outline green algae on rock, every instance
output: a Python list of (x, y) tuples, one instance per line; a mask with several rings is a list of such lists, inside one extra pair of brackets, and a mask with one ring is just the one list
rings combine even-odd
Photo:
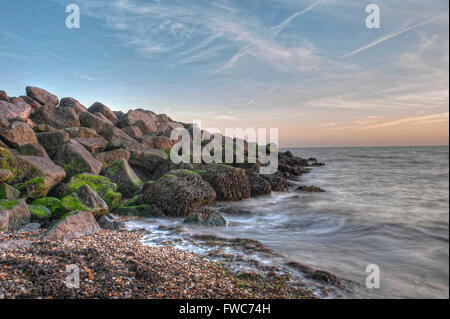
[(210, 226), (223, 226), (227, 225), (227, 222), (220, 212), (214, 208), (208, 206), (204, 206), (191, 213), (184, 219), (184, 223), (195, 224)]

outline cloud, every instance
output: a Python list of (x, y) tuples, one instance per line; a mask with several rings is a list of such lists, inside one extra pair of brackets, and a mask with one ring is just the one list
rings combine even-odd
[(418, 28), (425, 25), (433, 22), (444, 17), (443, 15), (439, 15), (439, 16), (434, 17), (427, 20), (421, 23), (406, 27), (396, 32), (389, 34), (378, 39), (368, 44), (342, 56), (341, 59), (343, 59), (347, 58), (364, 51), (370, 48), (374, 47), (383, 42), (396, 37), (404, 33)]
[(314, 8), (322, 2), (322, 0), (317, 0), (311, 4), (306, 8), (300, 11), (295, 12), (295, 13), (286, 19), (281, 23), (272, 29), (272, 31), (275, 35), (277, 34), (286, 28), (293, 20), (302, 15), (308, 12)]

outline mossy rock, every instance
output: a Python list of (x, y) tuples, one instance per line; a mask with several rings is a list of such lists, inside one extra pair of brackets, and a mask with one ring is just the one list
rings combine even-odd
[(111, 190), (108, 190), (102, 197), (102, 198), (106, 203), (107, 204), (109, 209), (113, 209), (119, 206), (122, 199), (122, 194), (118, 192), (115, 192)]
[(27, 205), (30, 212), (32, 222), (39, 222), (41, 223), (46, 221), (50, 218), (51, 214), (51, 210), (44, 206), (31, 205)]
[(0, 210), (8, 210), (15, 206), (19, 204), (19, 200), (11, 199), (1, 199), (0, 202)]
[(9, 185), (3, 182), (0, 182), (0, 199), (15, 199), (19, 197), (20, 195), (20, 191)]
[(60, 200), (58, 198), (52, 197), (44, 197), (42, 198), (38, 198), (31, 202), (31, 205), (39, 206), (43, 206), (47, 208), (51, 211), (52, 211), (53, 207), (54, 207), (59, 204)]
[(116, 184), (110, 181), (110, 179), (104, 176), (97, 175), (89, 173), (85, 173), (81, 174), (77, 174), (71, 178), (68, 184), (70, 188), (74, 191), (85, 184), (86, 184), (99, 194), (101, 196), (105, 194), (110, 190), (116, 192), (118, 188)]
[(140, 189), (142, 182), (140, 178), (136, 174), (130, 166), (126, 160), (121, 158), (114, 161), (102, 170), (101, 174), (107, 177), (118, 185), (119, 192), (123, 194), (127, 198), (134, 196)]
[(46, 179), (43, 177), (38, 177), (27, 181), (23, 183), (17, 184), (14, 186), (22, 193), (26, 193), (28, 197), (33, 198), (38, 198), (45, 197), (47, 194), (49, 190), (48, 186), (46, 183)]
[(220, 212), (212, 207), (204, 206), (191, 213), (184, 219), (184, 223), (204, 225), (207, 226), (226, 226), (227, 222)]
[(93, 174), (89, 173), (74, 175), (70, 180), (68, 184), (69, 188), (73, 191), (75, 191), (82, 186), (86, 184), (98, 194), (107, 204), (110, 209), (112, 209), (119, 206), (122, 198), (122, 193), (117, 192), (118, 186), (114, 183), (107, 177)]
[(71, 194), (61, 199), (61, 200), (58, 204), (53, 207), (52, 210), (51, 215), (52, 219), (58, 219), (65, 215), (65, 214), (69, 212), (78, 210), (83, 211), (88, 211), (91, 209), (90, 208), (84, 205), (81, 201), (75, 194)]
[(165, 217), (164, 213), (158, 208), (154, 206), (145, 204), (140, 204), (142, 205), (130, 206), (120, 206), (114, 211), (119, 215), (131, 216), (146, 217)]
[(139, 195), (137, 195), (127, 201), (123, 206), (129, 207), (130, 206), (134, 206), (138, 205), (139, 201)]

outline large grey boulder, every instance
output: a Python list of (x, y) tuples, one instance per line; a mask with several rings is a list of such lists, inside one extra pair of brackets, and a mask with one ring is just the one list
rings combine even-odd
[(142, 139), (142, 144), (146, 147), (151, 149), (170, 150), (173, 145), (173, 142), (169, 137), (165, 136), (143, 136)]
[(110, 108), (103, 104), (99, 102), (97, 102), (88, 108), (88, 111), (94, 114), (95, 113), (100, 113), (104, 116), (110, 121), (114, 124), (116, 125), (118, 120), (117, 117)]
[(109, 121), (91, 113), (85, 111), (80, 117), (80, 121), (83, 126), (95, 129), (98, 134), (105, 138), (108, 142), (108, 149), (124, 148), (129, 149), (140, 149), (143, 147), (137, 141), (129, 136), (124, 132), (120, 129), (116, 127)]
[(58, 105), (59, 101), (57, 97), (49, 92), (43, 89), (35, 87), (27, 86), (26, 88), (26, 92), (27, 96), (37, 101), (43, 105), (45, 104)]
[(100, 231), (100, 227), (92, 214), (88, 212), (84, 211), (77, 211), (64, 218), (55, 225), (44, 235), (43, 239), (48, 240), (65, 240), (82, 237), (93, 234)]
[(132, 126), (139, 127), (143, 134), (150, 134), (154, 133), (158, 130), (157, 121), (157, 115), (153, 112), (140, 109), (136, 110), (131, 110), (126, 114), (121, 117), (118, 122), (118, 126), (121, 128)]
[(5, 143), (11, 147), (16, 148), (28, 144), (33, 143), (37, 143), (37, 139), (33, 130), (25, 123), (21, 121), (16, 121), (11, 123), (8, 127), (5, 128), (0, 131), (0, 137)]
[(16, 230), (30, 222), (30, 213), (28, 207), (24, 199), (13, 200), (5, 199), (0, 201), (0, 231)]
[(96, 154), (102, 152), (107, 147), (108, 143), (103, 137), (99, 137), (101, 138), (74, 138), (77, 142), (84, 146), (91, 154)]
[(125, 161), (129, 161), (130, 157), (130, 152), (124, 149), (115, 149), (115, 150), (104, 152), (99, 153), (94, 156), (99, 160), (99, 161), (103, 163), (104, 166), (120, 158), (124, 159)]
[(59, 106), (60, 107), (66, 107), (73, 108), (78, 116), (85, 112), (87, 112), (87, 108), (83, 105), (77, 100), (73, 98), (67, 97), (69, 98), (65, 98), (61, 99)]
[(145, 149), (141, 150), (130, 150), (130, 156), (129, 163), (136, 166), (140, 167), (145, 170), (151, 175), (153, 175), (160, 165), (168, 160), (168, 155), (161, 150), (149, 149)]
[(53, 159), (57, 154), (69, 140), (69, 134), (62, 130), (56, 130), (54, 131), (38, 133), (37, 132), (36, 136), (38, 140), (39, 144), (43, 146), (47, 152), (48, 155)]
[(169, 216), (186, 216), (202, 206), (211, 204), (215, 200), (216, 196), (214, 189), (197, 174), (190, 171), (180, 170), (176, 170), (168, 173), (144, 188), (139, 201), (144, 204), (154, 205), (161, 209), (163, 213)]
[(17, 148), (18, 152), (19, 150), (20, 155), (28, 155), (49, 158), (48, 154), (43, 146), (37, 143), (29, 143), (31, 144), (26, 144)]
[(42, 106), (37, 110), (30, 117), (35, 124), (46, 124), (55, 128), (63, 129), (63, 128), (80, 126), (80, 122), (76, 113), (74, 109), (69, 107), (57, 107), (51, 104), (47, 104)]
[(29, 105), (23, 102), (15, 103), (17, 104), (7, 102), (2, 100), (0, 100), (0, 116), (2, 116), (8, 120), (17, 119), (27, 120), (29, 117), (32, 111), (32, 107)]
[(83, 146), (80, 143), (73, 139), (70, 139), (56, 155), (54, 159), (56, 163), (62, 166), (66, 172), (68, 177), (78, 174), (83, 173), (88, 173), (99, 174), (101, 170), (103, 165)]

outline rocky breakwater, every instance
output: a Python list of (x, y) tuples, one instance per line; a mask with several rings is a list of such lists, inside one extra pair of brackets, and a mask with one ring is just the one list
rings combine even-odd
[(259, 164), (237, 163), (228, 165), (222, 164), (173, 164), (169, 157), (171, 145), (170, 134), (174, 128), (192, 128), (192, 124), (178, 122), (165, 115), (142, 109), (131, 110), (126, 113), (113, 111), (107, 106), (98, 102), (87, 108), (71, 96), (60, 99), (47, 91), (34, 87), (26, 87), (26, 95), (11, 98), (2, 90), (0, 100), (0, 232), (37, 229), (43, 241), (71, 240), (99, 233), (102, 228), (113, 230), (121, 229), (117, 216), (164, 217), (184, 217), (188, 223), (197, 223), (212, 226), (219, 226), (227, 224), (221, 213), (211, 206), (216, 200), (235, 201), (276, 191), (284, 191), (290, 186), (288, 179), (308, 172), (308, 166), (319, 165), (314, 159), (306, 160), (294, 156), (289, 152), (279, 154), (279, 167), (277, 172), (271, 175), (259, 175)]

